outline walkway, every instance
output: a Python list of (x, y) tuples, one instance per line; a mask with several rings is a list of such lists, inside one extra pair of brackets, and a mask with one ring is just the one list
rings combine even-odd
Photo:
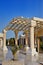
[(1, 48), (0, 51), (0, 65), (1, 65), (3, 60), (4, 60), (3, 52)]
[[(38, 63), (43, 62), (43, 54), (39, 54), (39, 59), (40, 60), (36, 61), (31, 62), (33, 61), (29, 61), (29, 56), (24, 55), (26, 54), (20, 54), (19, 52), (19, 60), (13, 61), (14, 60), (10, 60), (8, 61), (4, 60), (3, 52), (1, 48), (0, 51), (0, 65), (2, 64), (3, 65), (41, 65)], [(21, 59), (21, 60), (20, 61), (20, 59)]]

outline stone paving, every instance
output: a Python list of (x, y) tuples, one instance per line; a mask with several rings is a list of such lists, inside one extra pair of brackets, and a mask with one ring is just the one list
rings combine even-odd
[(1, 65), (3, 60), (4, 60), (3, 52), (1, 48), (0, 51), (0, 65)]
[[(14, 60), (9, 60), (5, 61), (4, 58), (2, 49), (0, 49), (0, 65), (42, 65), (39, 63), (43, 62), (43, 54), (39, 54), (39, 57), (37, 61), (31, 61), (29, 57), (29, 56), (24, 55), (19, 53), (18, 55), (18, 59), (20, 60), (16, 60), (12, 61)], [(35, 57), (34, 60), (36, 59)]]
[(3, 60), (2, 65), (23, 65), (25, 64), (21, 61), (4, 61)]

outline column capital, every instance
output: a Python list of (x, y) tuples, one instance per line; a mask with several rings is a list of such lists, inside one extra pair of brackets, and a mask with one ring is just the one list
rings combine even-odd
[(33, 27), (37, 26), (36, 25), (36, 21), (32, 20), (30, 22), (30, 26)]
[(4, 29), (3, 32), (4, 33), (8, 32)]
[(14, 34), (18, 34), (19, 31), (17, 30), (13, 31), (16, 33)]

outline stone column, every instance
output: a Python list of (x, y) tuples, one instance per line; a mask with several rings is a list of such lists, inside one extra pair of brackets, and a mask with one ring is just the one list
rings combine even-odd
[(3, 40), (4, 42), (3, 46), (3, 50), (7, 50), (6, 43), (6, 30), (4, 30), (3, 33)]
[(30, 49), (29, 48), (28, 43), (28, 31), (24, 31), (25, 33), (25, 38), (26, 46), (26, 50)]
[(35, 49), (34, 48), (34, 27), (30, 27), (30, 38), (31, 50)]
[(1, 40), (1, 49), (2, 47), (3, 42), (1, 38)]
[(26, 46), (28, 46), (28, 31), (25, 31), (25, 38)]
[(40, 44), (40, 39), (39, 38), (37, 39), (38, 43), (38, 52), (39, 54)]
[(18, 31), (16, 29), (15, 34), (15, 45), (18, 46)]
[(8, 41), (8, 46), (9, 44), (9, 39)]
[(36, 25), (36, 21), (31, 20), (30, 32), (30, 42), (31, 54), (33, 56), (37, 54), (36, 51), (36, 49), (34, 47), (34, 29)]
[(6, 46), (6, 32), (4, 32), (4, 46)]
[(22, 43), (22, 37), (21, 39), (21, 45)]

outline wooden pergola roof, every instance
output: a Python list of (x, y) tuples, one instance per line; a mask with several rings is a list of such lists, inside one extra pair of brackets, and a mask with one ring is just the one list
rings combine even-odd
[(24, 30), (28, 30), (30, 21), (30, 19), (19, 17), (17, 18), (12, 19), (12, 20), (5, 28), (5, 30), (20, 30), (18, 31)]
[(18, 31), (24, 30), (22, 31), (26, 30), (30, 30), (29, 29), (31, 25), (29, 24), (31, 24), (31, 20), (36, 21), (36, 25), (35, 29), (39, 30), (42, 29), (43, 29), (43, 19), (41, 18), (34, 17), (32, 18), (27, 18), (20, 17), (12, 19), (12, 21), (4, 28), (6, 31), (11, 30), (15, 31), (16, 30), (20, 30)]

